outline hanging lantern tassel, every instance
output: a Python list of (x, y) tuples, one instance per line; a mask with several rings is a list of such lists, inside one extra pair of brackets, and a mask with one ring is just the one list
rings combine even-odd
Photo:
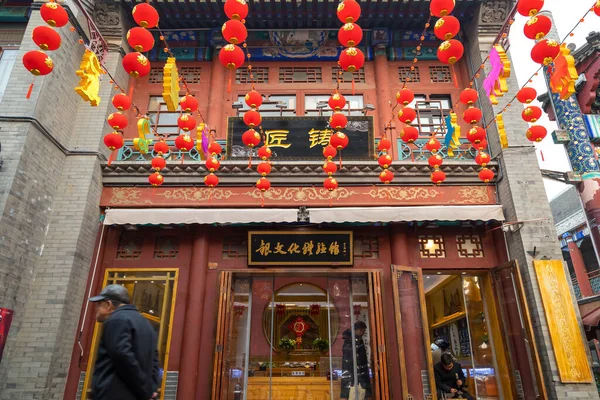
[(110, 152), (109, 157), (107, 161), (107, 166), (110, 166), (112, 162), (113, 158), (113, 156), (114, 152)]
[(232, 77), (233, 69), (229, 69), (229, 74), (227, 90), (228, 93), (231, 93), (232, 83)]
[(26, 99), (30, 99), (33, 89), (35, 80), (35, 76), (34, 75), (31, 84), (29, 86), (28, 90), (26, 94)]
[(249, 150), (249, 155), (248, 168), (252, 169), (252, 149)]
[(543, 162), (545, 161), (544, 157), (543, 152), (541, 149), (540, 152), (541, 158)]
[(355, 95), (355, 86), (354, 73), (352, 73), (352, 95)]
[(454, 64), (452, 64), (450, 65), (451, 69), (452, 77), (455, 88), (457, 88), (458, 90), (459, 86), (456, 71), (456, 69)]
[(330, 209), (332, 207), (333, 191), (330, 191), (329, 194), (329, 205)]
[(341, 171), (342, 166), (343, 168), (342, 157), (342, 150), (339, 150), (339, 168)]
[(264, 208), (264, 194), (261, 190), (261, 208)]

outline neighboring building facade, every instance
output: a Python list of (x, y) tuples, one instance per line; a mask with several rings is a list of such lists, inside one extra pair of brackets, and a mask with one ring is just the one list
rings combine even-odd
[[(584, 335), (570, 284), (555, 292), (558, 301), (550, 304), (547, 290), (536, 277), (533, 261), (562, 259), (533, 146), (525, 138), (526, 125), (514, 106), (504, 116), (510, 148), (502, 150), (494, 124), (487, 133), (497, 179), (487, 186), (478, 181), (474, 150), (466, 140), (442, 168), (449, 177), (442, 186), (431, 186), (424, 143), (444, 118), (493, 44), (512, 8), (510, 1), (456, 1), (455, 14), (463, 24), (464, 59), (451, 68), (436, 61), (437, 41), (428, 33), (414, 73), (410, 68), (428, 12), (428, 1), (363, 4), (365, 68), (352, 76), (342, 75), (341, 91), (349, 100), (358, 147), (340, 162), (339, 188), (331, 194), (322, 188), (320, 140), (294, 138), (294, 132), (324, 131), (326, 111), (319, 106), (336, 87), (336, 2), (257, 2), (247, 20), (256, 88), (266, 98), (261, 110), (273, 152), (272, 188), (263, 194), (253, 186), (259, 176), (237, 144), (241, 98), (251, 87), (246, 69), (229, 76), (217, 58), (223, 12), (215, 3), (156, 3), (164, 34), (215, 138), (226, 147), (218, 174), (221, 184), (212, 190), (202, 185), (206, 169), (197, 152), (182, 155), (172, 147), (163, 187), (148, 186), (149, 158), (134, 151), (135, 115), (128, 113), (127, 144), (110, 164), (102, 141), (114, 88), (106, 77), (101, 84), (102, 105), (92, 108), (75, 94), (76, 70), (84, 50), (77, 32), (61, 31), (64, 46), (52, 54), (56, 67), (51, 76), (35, 80), (31, 101), (23, 100), (32, 78), (18, 60), (34, 46), (29, 39), (32, 29), (42, 22), (35, 2), (0, 105), (3, 166), (0, 178), (0, 286), (0, 305), (16, 311), (0, 369), (0, 399), (87, 399), (100, 330), (86, 299), (109, 282), (128, 287), (135, 304), (157, 329), (163, 378), (162, 399), (341, 398), (349, 366), (344, 363), (361, 321), (366, 326), (365, 345), (369, 370), (369, 387), (374, 399), (435, 399), (430, 343), (437, 337), (445, 338), (465, 369), (471, 393), (485, 399), (599, 398), (592, 378), (587, 347), (576, 350)], [(130, 81), (120, 65), (134, 2), (86, 2), (107, 42), (104, 64), (120, 84), (133, 87), (133, 101), (171, 142), (178, 133), (175, 113), (166, 112), (162, 103), (162, 48), (150, 52), (153, 69), (148, 77)], [(410, 87), (418, 96), (420, 138), (414, 146), (401, 143), (396, 130), (382, 132), (392, 113), (389, 103), (411, 73)], [(374, 143), (385, 133), (392, 139), (395, 179), (391, 185), (380, 185)], [(495, 107), (483, 100), (484, 123), (490, 122), (519, 86), (511, 76), (510, 90)], [(84, 34), (89, 28), (82, 12), (68, 3)], [(564, 314), (560, 331), (550, 321), (553, 310)], [(555, 284), (571, 281), (560, 263)], [(308, 143), (308, 150), (299, 156), (289, 152)], [(272, 131), (284, 126), (288, 136), (274, 136)]]

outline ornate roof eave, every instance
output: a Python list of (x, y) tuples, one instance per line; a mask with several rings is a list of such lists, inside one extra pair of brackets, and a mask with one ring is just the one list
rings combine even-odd
[[(273, 185), (288, 185), (292, 186), (321, 185), (326, 177), (322, 170), (323, 161), (275, 161), (272, 165), (272, 171), (268, 178)], [(110, 166), (105, 163), (102, 167), (104, 186), (148, 186), (148, 177), (152, 172), (150, 162), (134, 161), (112, 162)], [(380, 183), (378, 177), (382, 169), (376, 161), (343, 161), (343, 169), (334, 175), (341, 185), (372, 185)], [(203, 185), (203, 178), (208, 172), (203, 162), (188, 162), (182, 163), (175, 161), (169, 163), (163, 172), (166, 186)], [(256, 166), (249, 168), (247, 161), (224, 160), (217, 174), (221, 185), (230, 186), (244, 186), (253, 185), (261, 177), (256, 171)], [(431, 170), (427, 162), (407, 162), (397, 161), (390, 169), (395, 175), (394, 184), (413, 185), (431, 184), (430, 178)], [(473, 162), (446, 161), (441, 168), (446, 174), (447, 178), (444, 184), (461, 185), (482, 184), (477, 175), (481, 167)], [(492, 163), (487, 166), (497, 174), (497, 163)]]
[(600, 52), (600, 32), (591, 31), (586, 38), (586, 43), (579, 48), (573, 51), (572, 54), (575, 59), (576, 65), (577, 65), (584, 61), (591, 56)]

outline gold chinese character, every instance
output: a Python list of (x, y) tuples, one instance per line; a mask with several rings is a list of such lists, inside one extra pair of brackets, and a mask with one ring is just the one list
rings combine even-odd
[(323, 254), (327, 252), (327, 247), (325, 243), (321, 242), (319, 242), (317, 246), (316, 253), (314, 254)]
[(266, 242), (265, 244), (264, 240), (261, 240), (261, 244), (259, 248), (255, 251), (258, 253), (259, 253), (264, 256), (268, 256), (272, 252), (270, 248), (271, 245), (270, 242)]
[(306, 242), (304, 243), (302, 251), (304, 255), (312, 255), (313, 253), (313, 249), (314, 245), (312, 240), (308, 242)]
[(340, 251), (339, 249), (339, 245), (337, 241), (335, 241), (331, 243), (329, 247), (329, 253), (333, 255), (338, 255)]
[(330, 138), (334, 130), (329, 129), (321, 130), (317, 130), (313, 128), (308, 132), (310, 144), (310, 148), (319, 145), (326, 146), (329, 144)]
[(279, 242), (277, 242), (277, 244), (274, 249), (274, 254), (287, 254), (287, 252), (283, 250), (283, 244), (282, 244)]
[(84, 101), (89, 102), (93, 106), (98, 106), (100, 102), (99, 91), (100, 87), (100, 83), (99, 79), (101, 74), (105, 74), (104, 70), (101, 66), (97, 57), (92, 51), (86, 49), (80, 64), (80, 69), (75, 72), (80, 78), (79, 86), (75, 87), (75, 91), (82, 97)]
[(288, 251), (290, 254), (294, 254), (294, 253), (298, 254), (300, 253), (299, 246), (297, 243), (294, 242), (289, 246)]
[(287, 136), (289, 132), (288, 130), (266, 130), (265, 132), (266, 138), (266, 142), (269, 147), (276, 147), (287, 148), (291, 146), (291, 143), (282, 143), (288, 139)]
[(179, 82), (179, 78), (175, 57), (168, 57), (163, 70), (163, 91), (162, 96), (169, 112), (175, 112), (179, 104), (179, 95), (180, 89)]

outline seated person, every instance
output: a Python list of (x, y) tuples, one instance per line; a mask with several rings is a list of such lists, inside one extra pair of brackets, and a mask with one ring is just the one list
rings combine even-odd
[(441, 361), (434, 366), (434, 370), (436, 385), (439, 397), (442, 397), (442, 393), (445, 394), (446, 398), (463, 398), (469, 400), (474, 400), (474, 398), (462, 388), (465, 382), (465, 377), (460, 364), (454, 361), (452, 355), (448, 353), (444, 353), (441, 357)]

